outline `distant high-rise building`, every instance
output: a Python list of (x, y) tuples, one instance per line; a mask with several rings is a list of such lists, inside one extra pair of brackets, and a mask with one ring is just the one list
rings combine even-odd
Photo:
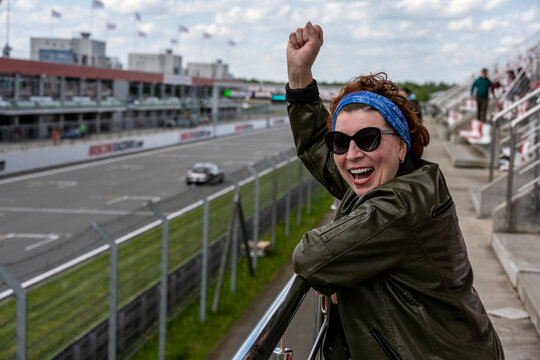
[(182, 75), (182, 57), (178, 55), (173, 54), (172, 50), (168, 49), (165, 53), (161, 54), (139, 53), (128, 53), (128, 70), (150, 72), (168, 74), (175, 74)]
[(100, 67), (109, 67), (110, 62), (105, 53), (106, 43), (102, 41), (94, 40), (90, 38), (90, 33), (81, 33), (81, 37), (69, 39), (57, 38), (47, 38), (31, 37), (31, 52), (30, 57), (32, 60), (39, 61), (60, 63), (78, 65)]
[(223, 60), (218, 60), (214, 63), (187, 63), (187, 76), (198, 77), (216, 79), (233, 79), (233, 75), (228, 72), (229, 66), (221, 61)]

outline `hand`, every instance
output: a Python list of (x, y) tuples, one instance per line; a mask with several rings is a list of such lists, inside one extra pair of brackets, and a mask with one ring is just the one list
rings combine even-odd
[(290, 33), (287, 48), (287, 64), (289, 84), (290, 89), (303, 88), (309, 85), (313, 79), (311, 68), (323, 43), (323, 33), (322, 28), (318, 25), (313, 26), (311, 22), (307, 22), (305, 28), (299, 28), (294, 32)]
[[(332, 303), (337, 304), (338, 302), (337, 298), (337, 294), (335, 293), (331, 295), (330, 298), (332, 302)], [(317, 291), (315, 293), (320, 296), (325, 296), (325, 295)]]

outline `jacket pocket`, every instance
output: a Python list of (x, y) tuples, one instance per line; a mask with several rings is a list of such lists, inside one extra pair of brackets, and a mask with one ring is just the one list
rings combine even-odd
[(372, 329), (370, 333), (372, 335), (379, 346), (383, 351), (387, 357), (388, 359), (393, 360), (403, 360), (402, 359), (398, 353), (394, 350), (390, 344), (382, 335), (378, 330), (374, 329)]

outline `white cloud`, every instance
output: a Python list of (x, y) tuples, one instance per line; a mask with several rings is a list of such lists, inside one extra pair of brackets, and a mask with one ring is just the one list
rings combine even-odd
[(489, 19), (483, 20), (479, 26), (479, 29), (485, 32), (490, 32), (495, 31), (508, 26), (507, 22), (499, 18), (493, 18)]
[(442, 46), (440, 50), (441, 53), (450, 53), (454, 52), (459, 48), (459, 44), (455, 42), (451, 43), (447, 43)]
[(473, 20), (471, 15), (467, 17), (460, 20), (452, 21), (449, 22), (448, 26), (448, 30), (468, 30), (473, 28)]

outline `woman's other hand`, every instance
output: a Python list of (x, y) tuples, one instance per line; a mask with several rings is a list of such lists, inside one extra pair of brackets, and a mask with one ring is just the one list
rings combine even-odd
[(323, 43), (323, 33), (322, 28), (318, 25), (313, 25), (308, 21), (304, 28), (299, 28), (294, 32), (290, 33), (287, 48), (287, 64), (289, 85), (290, 89), (305, 88), (312, 82), (313, 78), (311, 68)]
[[(331, 295), (330, 298), (332, 302), (332, 303), (337, 304), (338, 302), (337, 298), (337, 294), (335, 293)], [(315, 291), (316, 295), (322, 296), (326, 296), (324, 294), (317, 291)]]

